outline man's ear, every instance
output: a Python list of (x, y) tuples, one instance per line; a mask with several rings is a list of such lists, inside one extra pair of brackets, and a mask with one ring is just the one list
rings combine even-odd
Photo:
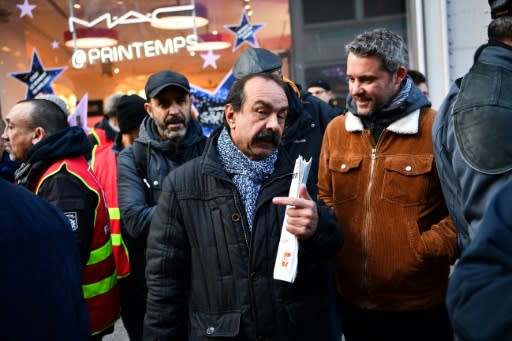
[(153, 118), (152, 114), (152, 110), (151, 105), (149, 102), (145, 102), (147, 103), (144, 103), (144, 107), (150, 117)]
[(396, 73), (397, 77), (397, 84), (399, 84), (406, 78), (407, 74), (407, 69), (403, 66), (399, 67), (399, 68)]
[(39, 142), (47, 136), (45, 129), (41, 127), (38, 127), (34, 129), (34, 136), (32, 140), (32, 143), (33, 145)]
[(230, 129), (232, 129), (235, 127), (236, 119), (235, 111), (232, 105), (232, 104), (229, 103), (224, 106), (224, 108), (225, 118)]

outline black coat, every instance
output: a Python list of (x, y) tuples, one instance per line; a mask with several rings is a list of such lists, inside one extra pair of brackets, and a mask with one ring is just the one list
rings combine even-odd
[(118, 156), (118, 200), (122, 222), (122, 235), (129, 252), (131, 268), (130, 281), (134, 287), (141, 305), (145, 305), (146, 290), (145, 279), (145, 261), (146, 239), (150, 224), (162, 187), (163, 180), (170, 172), (183, 163), (201, 154), (207, 140), (202, 134), (201, 126), (195, 121), (190, 121), (188, 131), (184, 141), (178, 145), (170, 141), (163, 141), (158, 134), (153, 119), (146, 117), (142, 123), (139, 136), (134, 143), (121, 151)]
[(288, 196), (293, 164), (284, 150), (280, 150), (274, 173), (262, 185), (257, 203), (252, 234), (249, 230), (244, 208), (236, 187), (224, 171), (216, 151), (217, 132), (210, 140), (201, 158), (196, 158), (170, 174), (164, 183), (164, 188), (154, 215), (148, 238), (147, 267), (148, 299), (144, 330), (144, 340), (207, 340), (209, 335), (221, 339), (254, 340), (260, 335), (269, 340), (326, 340), (329, 331), (328, 320), (328, 297), (329, 259), (334, 256), (341, 244), (340, 229), (331, 210), (319, 204), (319, 227), (312, 239), (300, 242), (297, 278), (293, 284), (273, 279), (273, 270), (286, 207), (271, 204), (274, 196)]

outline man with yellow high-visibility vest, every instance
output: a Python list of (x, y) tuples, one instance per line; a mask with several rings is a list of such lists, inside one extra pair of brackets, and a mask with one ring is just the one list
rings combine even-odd
[[(147, 114), (144, 107), (145, 100), (137, 95), (123, 95), (120, 99), (116, 110), (120, 131), (113, 145), (98, 145), (94, 146), (90, 162), (91, 168), (97, 177), (104, 190), (109, 212), (112, 245), (117, 271), (121, 302), (121, 317), (126, 330), (131, 341), (141, 340), (143, 330), (138, 322), (140, 313), (139, 305), (134, 302), (133, 295), (134, 289), (133, 278), (130, 274), (130, 266), (128, 250), (124, 241), (121, 229), (122, 224), (118, 201), (117, 180), (117, 156), (120, 151), (132, 143), (139, 134), (139, 126)], [(129, 237), (124, 234), (125, 239)]]
[(117, 276), (111, 242), (107, 208), (102, 188), (94, 175), (90, 170), (85, 156), (91, 149), (83, 130), (78, 127), (69, 127), (65, 113), (53, 102), (43, 99), (19, 101), (11, 110), (6, 117), (7, 126), (2, 136), (12, 159), (23, 163), (15, 174), (16, 183), (23, 185), (44, 199), (52, 203), (63, 211), (64, 215), (68, 218), (77, 243), (83, 268), (82, 279), (83, 295), (88, 308), (92, 340), (100, 340), (103, 336), (112, 332), (114, 324), (120, 314), (120, 309)]

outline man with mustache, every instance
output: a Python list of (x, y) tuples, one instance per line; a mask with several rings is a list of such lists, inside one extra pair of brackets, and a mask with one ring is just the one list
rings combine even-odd
[(405, 340), (454, 340), (444, 302), (447, 288), (449, 271), (458, 254), (455, 229), (445, 203), (435, 165), (431, 130), (435, 114), (428, 99), (413, 83), (407, 75), (408, 59), (407, 47), (402, 37), (386, 29), (376, 29), (362, 33), (346, 46), (349, 92), (346, 115), (335, 118), (328, 126), (323, 139), (318, 176), (319, 197), (334, 209), (345, 237), (345, 244), (335, 258), (335, 268), (345, 337), (346, 341), (382, 339)]
[(145, 86), (147, 101), (145, 108), (149, 115), (142, 121), (138, 138), (118, 155), (118, 199), (122, 222), (123, 238), (128, 248), (130, 257), (132, 292), (134, 311), (138, 311), (138, 318), (132, 315), (132, 321), (136, 320), (136, 326), (132, 326), (131, 340), (141, 340), (144, 314), (146, 307), (145, 256), (146, 248), (146, 240), (151, 220), (162, 189), (163, 180), (169, 173), (185, 162), (201, 154), (206, 141), (199, 123), (191, 118), (191, 109), (190, 86), (188, 80), (180, 73), (166, 70), (154, 74), (149, 77)]
[[(311, 199), (305, 185), (301, 185), (299, 198), (288, 198), (294, 163), (280, 143), (289, 106), (283, 82), (271, 74), (251, 74), (236, 81), (231, 88), (224, 110), (224, 128), (214, 131), (202, 155), (172, 172), (166, 179), (148, 236), (147, 269), (148, 299), (144, 327), (144, 340), (204, 340), (212, 338), (239, 340), (329, 340), (329, 298), (326, 294), (329, 278), (325, 269), (341, 244), (340, 230), (332, 211), (326, 206)], [(273, 279), (273, 271), (285, 213), (287, 217), (287, 230), (298, 238), (299, 246), (297, 276), (293, 284)]]

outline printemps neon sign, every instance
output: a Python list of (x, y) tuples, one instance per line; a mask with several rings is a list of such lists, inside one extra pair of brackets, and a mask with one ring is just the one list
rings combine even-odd
[[(75, 49), (72, 58), (72, 66), (77, 69), (85, 67), (88, 64), (93, 64), (98, 61), (102, 63), (113, 62), (143, 58), (149, 58), (169, 54), (174, 54), (179, 52), (183, 48), (196, 45), (198, 41), (197, 34), (192, 34), (185, 36), (178, 36), (164, 40), (153, 40), (138, 42), (133, 42), (125, 46), (119, 45), (111, 47), (93, 48), (87, 50)], [(151, 23), (160, 20), (159, 16), (164, 13), (170, 13), (186, 11), (195, 9), (193, 5), (185, 5), (181, 6), (175, 6), (158, 8), (147, 14), (143, 14), (135, 11), (130, 11), (119, 17), (112, 17), (110, 13), (106, 13), (91, 21), (88, 21), (74, 17), (69, 17), (68, 22), (70, 32), (75, 32), (75, 24), (79, 24), (87, 27), (92, 27), (105, 20), (108, 29), (121, 25), (141, 23)]]

